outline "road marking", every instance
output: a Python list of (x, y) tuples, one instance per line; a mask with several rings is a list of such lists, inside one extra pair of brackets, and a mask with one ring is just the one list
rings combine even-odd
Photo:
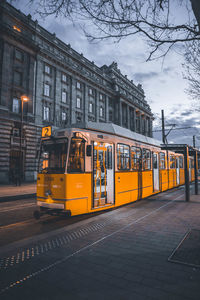
[(36, 203), (32, 203), (34, 204), (28, 204), (20, 205), (10, 208), (1, 208), (0, 213), (7, 212), (15, 210), (23, 209), (24, 208), (28, 208), (33, 206), (37, 206)]
[(32, 219), (26, 221), (14, 223), (6, 225), (0, 226), (0, 230), (8, 229), (16, 226), (22, 226), (28, 224), (33, 224), (33, 222), (36, 223), (40, 223), (42, 221), (47, 221), (45, 220), (50, 219), (50, 216), (48, 216), (44, 217), (42, 218), (44, 219), (36, 221), (33, 217)]

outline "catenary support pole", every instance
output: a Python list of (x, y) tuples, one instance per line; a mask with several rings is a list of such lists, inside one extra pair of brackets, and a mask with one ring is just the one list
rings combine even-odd
[(186, 144), (184, 147), (184, 162), (185, 178), (185, 201), (188, 202), (190, 201), (190, 191), (189, 187), (190, 189), (189, 182), (189, 154), (188, 147)]
[(195, 195), (198, 195), (198, 162), (197, 158), (198, 160), (197, 155), (197, 150), (194, 150), (194, 163), (195, 177)]
[(164, 116), (164, 110), (161, 110), (162, 122), (162, 138), (163, 144), (166, 144), (165, 131)]
[(195, 139), (195, 135), (193, 135), (193, 145), (194, 149), (196, 146)]

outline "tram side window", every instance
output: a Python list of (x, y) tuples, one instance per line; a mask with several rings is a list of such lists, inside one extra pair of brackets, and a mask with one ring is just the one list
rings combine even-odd
[(159, 156), (160, 154), (160, 169), (165, 169), (165, 153), (161, 152), (160, 152)]
[(151, 154), (150, 150), (146, 149), (143, 149), (142, 152), (143, 168), (145, 170), (150, 170), (151, 168)]
[(179, 168), (183, 169), (184, 167), (183, 161), (183, 157), (179, 157)]
[(85, 142), (83, 139), (79, 138), (72, 138), (71, 141), (69, 157), (68, 164), (68, 172), (71, 173), (80, 173), (84, 172), (85, 162)]
[(107, 149), (107, 164), (106, 162), (107, 169), (112, 169), (112, 146), (108, 146)]
[(194, 160), (192, 159), (190, 159), (190, 167), (193, 168), (194, 168)]
[(142, 156), (141, 153), (141, 149), (137, 147), (132, 146), (131, 149), (131, 169), (133, 170), (137, 170), (141, 169), (141, 160)]
[(129, 170), (130, 168), (130, 155), (129, 146), (124, 144), (118, 144), (117, 147), (117, 165), (119, 170)]
[(170, 169), (175, 169), (175, 156), (171, 155), (170, 156)]

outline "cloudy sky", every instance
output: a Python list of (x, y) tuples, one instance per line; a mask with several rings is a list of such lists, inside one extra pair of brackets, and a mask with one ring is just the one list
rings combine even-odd
[[(185, 127), (197, 127), (194, 129), (188, 129), (173, 131), (168, 137), (168, 142), (180, 142), (192, 144), (192, 135), (200, 135), (200, 121), (199, 114), (194, 103), (185, 92), (187, 88), (187, 82), (183, 77), (183, 70), (182, 65), (184, 62), (182, 55), (179, 54), (178, 48), (174, 51), (169, 53), (164, 60), (155, 60), (150, 62), (146, 62), (149, 53), (146, 44), (139, 36), (129, 37), (116, 44), (111, 40), (95, 43), (89, 43), (83, 32), (76, 23), (72, 24), (69, 20), (62, 18), (49, 17), (42, 19), (39, 15), (35, 13), (35, 8), (27, 4), (29, 0), (12, 1), (12, 5), (24, 12), (26, 14), (31, 14), (33, 18), (38, 20), (39, 24), (51, 32), (55, 32), (58, 38), (72, 45), (70, 46), (100, 67), (104, 64), (110, 65), (115, 60), (123, 74), (128, 76), (129, 79), (133, 79), (135, 84), (141, 83), (145, 92), (146, 98), (151, 107), (155, 117), (154, 125), (155, 131), (157, 126), (161, 126), (160, 118), (162, 109), (164, 109), (165, 117), (165, 122), (169, 124), (176, 124), (176, 128)], [(156, 132), (154, 137), (159, 137), (160, 134)], [(197, 139), (197, 146), (200, 146), (200, 140)]]

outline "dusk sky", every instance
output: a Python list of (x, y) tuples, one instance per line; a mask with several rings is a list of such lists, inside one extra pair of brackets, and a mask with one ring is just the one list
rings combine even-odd
[[(183, 77), (183, 70), (182, 65), (184, 61), (183, 57), (180, 53), (178, 46), (176, 51), (172, 51), (163, 59), (146, 62), (149, 52), (146, 44), (140, 36), (134, 36), (124, 39), (118, 43), (115, 43), (111, 40), (102, 41), (97, 43), (89, 43), (78, 23), (74, 25), (70, 21), (63, 18), (56, 18), (53, 16), (42, 19), (39, 15), (35, 13), (35, 7), (28, 5), (28, 0), (11, 1), (14, 6), (22, 11), (26, 14), (31, 14), (34, 20), (37, 19), (40, 25), (44, 27), (52, 33), (56, 33), (57, 37), (66, 43), (72, 45), (70, 46), (100, 67), (105, 64), (110, 65), (113, 61), (117, 62), (122, 74), (127, 75), (130, 80), (133, 79), (135, 84), (141, 83), (145, 92), (147, 102), (149, 103), (155, 118), (154, 124), (154, 128), (161, 125), (160, 118), (162, 109), (164, 109), (166, 123), (175, 123), (179, 127), (194, 126), (198, 129), (179, 130), (168, 136), (168, 141), (192, 144), (192, 135), (200, 135), (200, 124), (199, 113), (196, 108), (194, 103), (185, 92), (188, 86), (187, 82)], [(200, 146), (200, 140), (197, 140), (197, 146)], [(158, 133), (154, 136), (158, 137)]]

